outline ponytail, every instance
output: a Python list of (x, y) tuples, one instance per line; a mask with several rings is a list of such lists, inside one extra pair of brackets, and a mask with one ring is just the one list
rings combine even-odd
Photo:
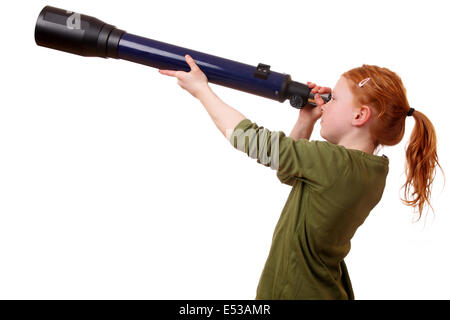
[[(437, 139), (434, 127), (430, 120), (422, 113), (415, 110), (411, 113), (415, 120), (415, 125), (410, 137), (408, 145), (406, 149), (406, 157), (405, 174), (407, 178), (406, 182), (402, 187), (404, 190), (404, 199), (401, 199), (403, 203), (418, 210), (419, 215), (417, 221), (421, 218), (423, 209), (426, 201), (434, 212), (430, 202), (431, 192), (431, 187), (435, 177), (436, 171), (436, 166), (439, 166), (443, 174), (442, 168), (438, 162), (437, 147)], [(412, 199), (408, 201), (407, 196), (411, 193), (411, 187), (415, 188), (412, 194)]]

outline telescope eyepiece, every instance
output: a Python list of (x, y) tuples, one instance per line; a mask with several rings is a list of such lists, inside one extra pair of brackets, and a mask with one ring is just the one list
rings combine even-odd
[(96, 18), (89, 16), (57, 8), (49, 6), (43, 8), (38, 17), (35, 28), (35, 38), (36, 44), (42, 46), (79, 55), (84, 56), (107, 57), (118, 58), (118, 46), (120, 38), (126, 32)]

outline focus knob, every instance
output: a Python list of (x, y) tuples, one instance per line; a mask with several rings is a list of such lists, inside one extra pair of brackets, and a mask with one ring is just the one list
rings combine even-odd
[(304, 105), (304, 101), (302, 97), (298, 95), (294, 95), (290, 97), (290, 102), (291, 106), (296, 108), (299, 109)]

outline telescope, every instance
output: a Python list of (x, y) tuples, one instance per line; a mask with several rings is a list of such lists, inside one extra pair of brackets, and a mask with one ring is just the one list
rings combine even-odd
[[(256, 67), (254, 66), (158, 41), (128, 33), (94, 17), (49, 6), (45, 6), (38, 16), (35, 28), (35, 40), (37, 45), (87, 57), (97, 57), (122, 59), (160, 69), (191, 71), (185, 60), (186, 53), (190, 55), (208, 79), (208, 82), (282, 102), (289, 98), (291, 106), (301, 110), (307, 103), (315, 107), (314, 95), (308, 85), (293, 81), (289, 74), (281, 73), (270, 70), (270, 65), (259, 63)], [(328, 103), (332, 94), (320, 94), (324, 101)]]

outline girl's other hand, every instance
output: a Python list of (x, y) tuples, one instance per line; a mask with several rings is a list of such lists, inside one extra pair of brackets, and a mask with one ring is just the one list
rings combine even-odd
[(314, 122), (321, 118), (322, 114), (322, 107), (325, 103), (320, 94), (331, 93), (331, 88), (318, 86), (315, 83), (307, 82), (307, 84), (311, 89), (311, 93), (316, 94), (314, 98), (316, 104), (315, 108), (312, 104), (305, 104), (304, 108), (300, 109), (299, 118), (307, 121)]

